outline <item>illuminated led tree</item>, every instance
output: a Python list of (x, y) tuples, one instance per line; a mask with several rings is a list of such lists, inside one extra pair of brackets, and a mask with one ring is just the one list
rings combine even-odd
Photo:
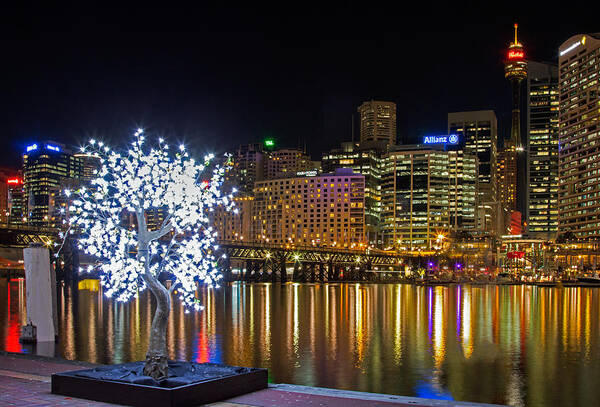
[[(76, 191), (64, 191), (68, 196), (72, 196), (72, 213), (69, 219), (70, 234), (77, 230), (79, 249), (97, 259), (97, 264), (89, 266), (87, 271), (98, 270), (105, 295), (126, 302), (148, 286), (156, 300), (157, 306), (152, 323), (144, 373), (158, 380), (167, 377), (166, 327), (170, 309), (170, 295), (175, 289), (182, 303), (189, 309), (199, 310), (203, 309), (195, 295), (198, 283), (218, 286), (221, 276), (216, 267), (217, 262), (215, 238), (216, 233), (209, 224), (209, 213), (222, 204), (228, 211), (233, 209), (232, 195), (220, 192), (225, 169), (211, 163), (212, 155), (206, 156), (202, 163), (198, 163), (189, 156), (183, 144), (174, 155), (162, 138), (156, 148), (145, 148), (143, 131), (139, 128), (129, 150), (121, 154), (111, 150), (101, 142), (91, 141), (81, 152), (99, 155), (101, 165), (89, 188), (83, 187)], [(158, 210), (165, 214), (162, 224), (150, 230), (147, 221), (148, 212)], [(168, 290), (159, 280), (159, 276), (167, 274), (173, 283)], [(136, 223), (132, 226), (123, 220), (134, 214)]]

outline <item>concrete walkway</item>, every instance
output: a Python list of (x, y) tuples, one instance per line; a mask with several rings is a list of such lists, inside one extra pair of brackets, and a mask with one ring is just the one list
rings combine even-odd
[[(251, 393), (221, 402), (211, 404), (210, 407), (243, 407), (247, 406), (262, 407), (338, 406), (349, 407), (370, 406), (393, 407), (403, 406), (420, 407), (438, 407), (465, 406), (480, 407), (493, 405), (475, 403), (424, 399), (391, 395), (349, 391), (282, 384), (273, 384), (267, 389)], [(50, 394), (50, 375), (54, 373), (87, 368), (93, 366), (87, 363), (0, 352), (0, 406), (110, 406), (111, 404), (97, 402)]]

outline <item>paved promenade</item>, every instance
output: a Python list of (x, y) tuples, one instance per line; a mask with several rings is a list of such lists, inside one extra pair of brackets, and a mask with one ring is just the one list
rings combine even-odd
[[(371, 406), (391, 407), (408, 406), (414, 407), (493, 406), (488, 404), (421, 399), (417, 398), (319, 388), (281, 384), (275, 384), (266, 389), (221, 402), (211, 404), (210, 407), (264, 407), (339, 406), (348, 407)], [(114, 404), (96, 402), (50, 394), (50, 375), (54, 373), (87, 368), (94, 365), (86, 363), (0, 352), (0, 406), (110, 406)]]

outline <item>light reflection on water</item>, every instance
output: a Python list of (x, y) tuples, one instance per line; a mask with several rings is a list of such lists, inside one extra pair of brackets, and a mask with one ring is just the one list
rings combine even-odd
[[(206, 311), (186, 314), (176, 299), (167, 329), (170, 358), (248, 366), (268, 367), (270, 381), (394, 394), (532, 406), (555, 405), (595, 405), (600, 397), (600, 288), (540, 288), (529, 286), (477, 286), (423, 287), (389, 284), (236, 284), (218, 290), (204, 289), (198, 293)], [(143, 359), (147, 345), (153, 305), (147, 292), (128, 304), (120, 304), (104, 297), (92, 287), (66, 287), (59, 288), (60, 340), (53, 350), (38, 349), (38, 353), (51, 352), (62, 357), (99, 363), (115, 363)], [(20, 351), (24, 347), (18, 342), (20, 328), (26, 319), (23, 281), (0, 281), (0, 347), (10, 351)]]

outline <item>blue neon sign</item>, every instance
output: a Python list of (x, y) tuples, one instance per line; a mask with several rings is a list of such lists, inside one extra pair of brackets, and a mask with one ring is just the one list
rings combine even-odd
[(458, 135), (454, 134), (449, 134), (451, 135), (431, 136), (424, 136), (423, 139), (423, 144), (450, 144), (454, 145), (459, 143), (459, 139)]
[(35, 150), (39, 147), (38, 146), (37, 144), (33, 144), (31, 145), (26, 147), (26, 151), (29, 152), (33, 150)]
[(46, 149), (47, 149), (58, 152), (60, 151), (60, 147), (48, 144), (45, 145)]

